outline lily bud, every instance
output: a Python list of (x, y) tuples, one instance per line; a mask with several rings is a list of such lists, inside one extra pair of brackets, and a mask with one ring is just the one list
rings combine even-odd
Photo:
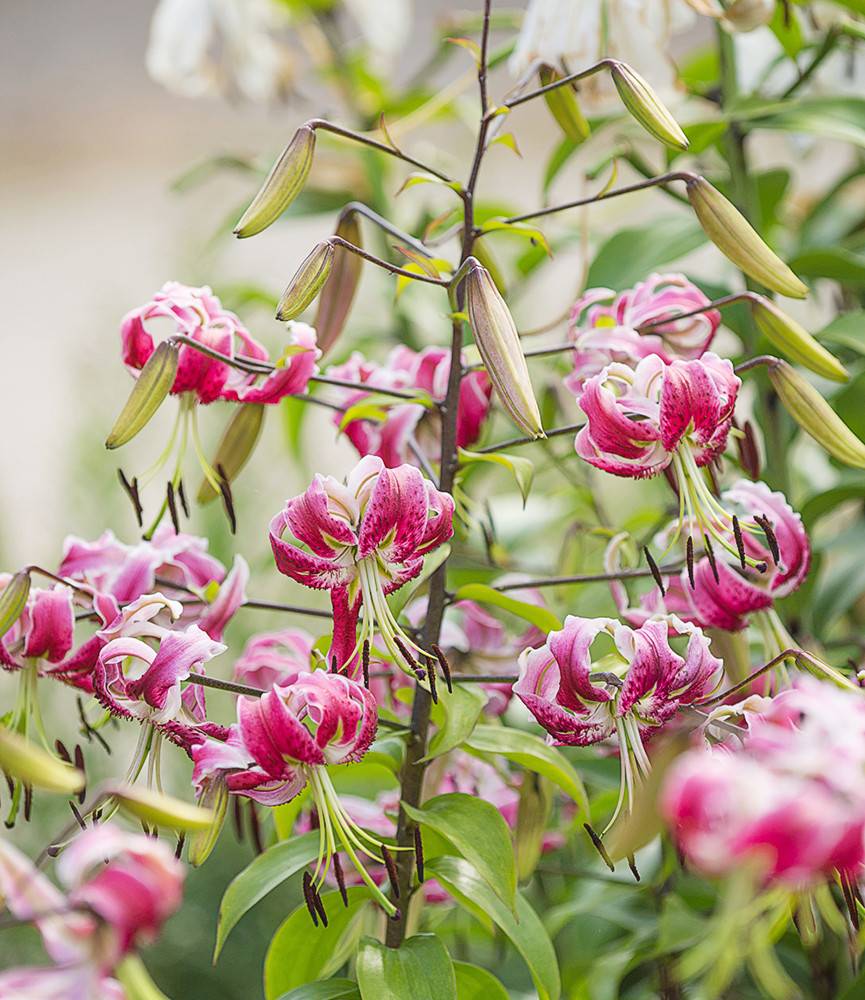
[(776, 0), (736, 0), (722, 15), (722, 22), (736, 32), (749, 32), (772, 21), (776, 8)]
[(626, 63), (614, 62), (611, 69), (611, 76), (623, 103), (630, 114), (646, 131), (663, 143), (675, 149), (686, 150), (690, 143), (678, 123), (647, 82)]
[[(318, 345), (324, 355), (336, 342), (343, 329), (360, 280), (362, 261), (357, 255), (337, 246), (334, 253), (330, 274), (321, 291), (314, 325), (317, 331)], [(355, 213), (350, 211), (339, 220), (335, 234), (355, 246), (361, 247), (361, 228)]]
[(13, 779), (21, 781), (24, 785), (69, 795), (75, 794), (84, 788), (85, 776), (80, 770), (59, 760), (6, 727), (0, 726), (0, 769)]
[(226, 815), (229, 796), (228, 790), (224, 781), (214, 781), (199, 800), (199, 805), (211, 811), (212, 821), (206, 830), (195, 833), (190, 842), (188, 852), (189, 863), (194, 867), (200, 867), (207, 859), (215, 846), (223, 827)]
[(526, 770), (520, 787), (514, 843), (519, 882), (527, 882), (533, 874), (542, 853), (543, 843), (552, 809), (553, 798), (549, 781), (541, 776)]
[(4, 636), (20, 617), (26, 605), (32, 583), (28, 572), (20, 571), (13, 576), (0, 594), (0, 639)]
[(783, 360), (775, 359), (768, 371), (770, 381), (786, 409), (801, 428), (807, 433), (831, 455), (846, 465), (858, 468), (865, 468), (865, 444), (848, 428), (823, 397), (805, 378)]
[(848, 381), (849, 374), (840, 362), (794, 319), (786, 314), (770, 301), (758, 296), (753, 296), (749, 300), (753, 317), (757, 326), (770, 342), (786, 355), (815, 373), (829, 379), (840, 382)]
[(334, 258), (334, 246), (328, 241), (319, 242), (302, 262), (281, 297), (275, 317), (281, 321), (291, 320), (299, 316), (314, 299), (325, 283), (331, 271)]
[(122, 810), (153, 827), (192, 831), (205, 831), (209, 829), (214, 820), (213, 810), (204, 809), (181, 800), (140, 787), (122, 784), (109, 787), (109, 794), (115, 798)]
[[(233, 482), (250, 457), (259, 439), (262, 427), (265, 408), (263, 404), (244, 404), (235, 407), (217, 448), (215, 456), (211, 464), (214, 469), (221, 469), (229, 483)], [(202, 505), (209, 503), (218, 495), (208, 480), (204, 478), (200, 485), (197, 496), (197, 502)]]
[(106, 449), (114, 449), (125, 444), (137, 435), (150, 420), (169, 393), (174, 383), (178, 367), (179, 347), (170, 341), (161, 341), (142, 369), (122, 410), (105, 442)]
[[(582, 143), (590, 136), (591, 129), (580, 108), (572, 87), (568, 85), (563, 85), (544, 94), (545, 101), (553, 117), (566, 137), (576, 143)], [(561, 79), (563, 75), (552, 67), (545, 65), (539, 69), (539, 80), (543, 88)]]
[(305, 183), (311, 168), (315, 146), (315, 131), (308, 125), (303, 125), (295, 133), (292, 139), (271, 170), (261, 188), (235, 227), (234, 234), (241, 239), (260, 233), (274, 222), (299, 194)]
[(744, 272), (767, 288), (793, 298), (805, 298), (809, 289), (794, 273), (768, 246), (733, 205), (702, 176), (694, 176), (687, 181), (687, 195), (699, 222), (708, 237), (726, 257)]
[(470, 262), (465, 282), (466, 302), (470, 324), (480, 353), (490, 378), (503, 404), (515, 423), (529, 435), (536, 438), (545, 436), (526, 361), (513, 319), (489, 272), (475, 259)]

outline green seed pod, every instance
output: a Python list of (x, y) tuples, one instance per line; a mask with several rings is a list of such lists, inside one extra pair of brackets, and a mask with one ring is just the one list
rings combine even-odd
[[(576, 143), (582, 143), (590, 136), (591, 129), (580, 108), (572, 87), (566, 84), (544, 94), (544, 99), (553, 117), (566, 137)], [(544, 65), (539, 70), (539, 80), (543, 88), (561, 79), (563, 75), (550, 66)]]
[[(241, 404), (235, 406), (218, 445), (215, 456), (211, 464), (214, 469), (221, 469), (229, 483), (233, 482), (251, 456), (259, 439), (263, 424), (265, 406), (261, 404)], [(201, 482), (197, 495), (197, 502), (203, 506), (217, 497), (217, 493), (205, 477)]]
[(277, 319), (283, 321), (291, 320), (299, 316), (314, 299), (325, 283), (331, 271), (334, 259), (334, 247), (328, 240), (317, 244), (302, 262), (281, 297), (276, 314)]
[(839, 382), (846, 382), (850, 375), (840, 362), (794, 319), (782, 311), (772, 302), (762, 297), (754, 295), (749, 300), (752, 314), (758, 328), (770, 342), (788, 357), (821, 376)]
[[(314, 325), (316, 329), (318, 345), (323, 354), (327, 353), (337, 341), (344, 327), (360, 280), (362, 261), (358, 255), (336, 246), (330, 274), (321, 291)], [(349, 212), (338, 221), (335, 235), (358, 247), (362, 247), (360, 225), (355, 212)]]
[(786, 362), (776, 359), (768, 371), (770, 381), (786, 409), (800, 427), (807, 433), (831, 455), (844, 464), (858, 468), (865, 468), (865, 445), (846, 425), (817, 390), (808, 381)]
[(688, 140), (678, 123), (647, 82), (627, 64), (615, 61), (611, 68), (611, 76), (625, 107), (634, 119), (650, 134), (663, 143), (677, 150), (684, 151), (690, 146)]
[(526, 361), (515, 325), (507, 306), (487, 270), (475, 258), (471, 261), (465, 281), (466, 301), (470, 324), (480, 353), (490, 378), (504, 406), (516, 424), (529, 435), (536, 438), (545, 436)]
[(137, 785), (116, 784), (109, 787), (108, 792), (117, 802), (121, 810), (153, 827), (192, 831), (207, 831), (215, 819), (212, 811)]
[(105, 448), (114, 449), (127, 443), (138, 434), (154, 415), (171, 390), (178, 369), (179, 347), (170, 341), (161, 341), (143, 367), (122, 410), (105, 442)]
[(6, 727), (0, 726), (0, 769), (13, 779), (18, 780), (26, 785), (68, 795), (76, 794), (84, 787), (85, 781), (83, 773), (74, 767), (61, 761)]
[(793, 298), (805, 298), (809, 289), (794, 273), (768, 246), (733, 205), (703, 177), (694, 176), (687, 181), (688, 198), (700, 224), (707, 236), (730, 261), (751, 277), (769, 289)]
[(32, 583), (28, 572), (20, 571), (11, 578), (0, 594), (0, 638), (5, 635), (20, 617), (26, 605)]
[(315, 130), (304, 124), (297, 130), (292, 139), (271, 170), (259, 191), (235, 227), (234, 234), (240, 239), (258, 234), (271, 225), (300, 193), (310, 172), (315, 148)]

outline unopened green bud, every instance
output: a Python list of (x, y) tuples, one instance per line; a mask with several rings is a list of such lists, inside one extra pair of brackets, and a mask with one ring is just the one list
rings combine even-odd
[(177, 373), (179, 357), (179, 347), (168, 340), (161, 342), (143, 367), (123, 408), (105, 442), (106, 449), (115, 449), (127, 443), (138, 434), (154, 415), (171, 390)]
[(68, 795), (76, 794), (84, 787), (85, 777), (80, 770), (58, 759), (6, 727), (0, 726), (0, 769), (13, 779), (21, 781), (24, 785)]
[(330, 241), (324, 241), (317, 244), (302, 262), (281, 297), (276, 314), (277, 319), (283, 321), (291, 320), (300, 315), (315, 298), (326, 282), (332, 268), (334, 257), (334, 247)]
[(490, 378), (504, 406), (516, 424), (529, 435), (536, 438), (545, 436), (526, 361), (513, 318), (489, 273), (475, 258), (471, 258), (465, 280), (466, 302), (470, 323), (477, 346)]
[(295, 133), (292, 139), (271, 170), (261, 188), (235, 227), (234, 234), (240, 238), (250, 237), (261, 232), (273, 223), (292, 202), (302, 190), (311, 168), (315, 147), (315, 131), (308, 125), (303, 125)]
[[(214, 469), (221, 470), (228, 482), (233, 482), (250, 457), (259, 439), (263, 424), (264, 404), (246, 404), (235, 406), (218, 445), (215, 456), (211, 464)], [(216, 498), (217, 493), (206, 477), (200, 484), (197, 496), (197, 503), (204, 505)]]
[(543, 851), (543, 843), (552, 809), (553, 797), (550, 782), (542, 776), (526, 770), (520, 787), (516, 826), (514, 840), (518, 877), (521, 882), (527, 882), (532, 876)]
[(731, 202), (701, 176), (693, 176), (686, 181), (688, 198), (700, 224), (707, 236), (726, 257), (744, 272), (767, 288), (792, 298), (805, 298), (809, 289), (780, 258), (772, 251)]
[(778, 308), (774, 303), (762, 297), (754, 295), (749, 298), (752, 314), (759, 329), (769, 341), (788, 357), (821, 376), (834, 381), (843, 382), (848, 380), (849, 374), (842, 364), (806, 330), (798, 322)]
[[(360, 280), (362, 262), (360, 257), (340, 246), (336, 246), (330, 274), (319, 296), (315, 325), (319, 349), (325, 354), (332, 348), (342, 332)], [(360, 225), (355, 212), (348, 211), (339, 221), (334, 234), (355, 246), (362, 247)]]
[(153, 827), (192, 831), (207, 831), (215, 818), (212, 811), (160, 793), (138, 786), (122, 784), (112, 786), (106, 791), (115, 799), (122, 810)]
[(686, 150), (690, 143), (678, 123), (647, 82), (627, 64), (616, 61), (611, 66), (611, 76), (623, 103), (630, 114), (646, 131), (663, 143), (675, 149)]
[(865, 445), (844, 423), (814, 386), (783, 360), (775, 359), (769, 367), (769, 378), (783, 405), (799, 426), (831, 455), (844, 464), (858, 468), (865, 468)]
[(199, 800), (199, 805), (208, 810), (213, 817), (208, 829), (194, 833), (189, 845), (188, 854), (189, 863), (194, 867), (199, 867), (206, 861), (216, 844), (224, 824), (229, 796), (228, 790), (224, 780), (213, 780)]
[[(558, 87), (544, 94), (544, 99), (553, 117), (566, 137), (576, 143), (582, 143), (590, 136), (591, 129), (580, 108), (572, 87), (567, 84)], [(539, 78), (542, 88), (562, 79), (562, 74), (550, 66), (544, 65), (539, 70)]]
[(0, 638), (5, 635), (20, 617), (26, 605), (32, 583), (28, 572), (20, 571), (11, 578), (0, 594)]

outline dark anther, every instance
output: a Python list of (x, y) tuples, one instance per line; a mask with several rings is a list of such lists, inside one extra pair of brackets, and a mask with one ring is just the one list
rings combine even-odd
[(314, 907), (324, 927), (327, 928), (328, 922), (326, 911), (320, 895), (314, 885), (310, 884), (311, 896)]
[(369, 673), (370, 659), (370, 641), (365, 639), (362, 648), (362, 660), (363, 680), (364, 686), (368, 689), (370, 685)]
[(103, 811), (101, 808), (96, 810), (92, 813), (91, 820), (93, 825), (98, 824), (102, 818)]
[(641, 880), (640, 874), (637, 868), (635, 858), (633, 854), (629, 854), (627, 859), (629, 868), (631, 872), (634, 877), (636, 882), (640, 882)]
[(261, 833), (259, 821), (256, 810), (255, 803), (250, 799), (248, 805), (248, 822), (253, 846), (257, 854), (261, 854), (265, 851)]
[(50, 858), (56, 858), (61, 853), (62, 847), (59, 845), (50, 845), (45, 849), (45, 854)]
[[(81, 774), (85, 774), (85, 763), (82, 749), (80, 745), (76, 743), (74, 754), (74, 759), (75, 767), (83, 773)], [(78, 800), (79, 804), (83, 804), (86, 794), (86, 785), (78, 792)]]
[(611, 872), (615, 872), (615, 867), (606, 850), (599, 835), (595, 831), (588, 822), (583, 825), (594, 846), (600, 855), (602, 859)]
[(399, 636), (394, 636), (394, 642), (405, 661), (415, 674), (418, 680), (424, 680), (426, 676), (426, 672), (419, 666), (416, 660), (409, 650), (405, 643)]
[(777, 565), (780, 561), (780, 551), (772, 522), (764, 515), (756, 515), (754, 519), (764, 532), (768, 544), (774, 561)]
[(687, 540), (686, 553), (688, 575), (691, 587), (693, 590), (695, 587), (694, 564), (694, 551), (693, 538), (689, 535)]
[(712, 570), (712, 571), (716, 584), (720, 583), (716, 560), (712, 545), (709, 537), (704, 534), (703, 539), (705, 551)]
[(424, 883), (424, 861), (423, 846), (420, 828), (416, 826), (414, 829), (414, 845), (417, 873), (419, 883)]
[(232, 534), (236, 533), (237, 522), (229, 480), (226, 474), (223, 466), (220, 464), (216, 467), (219, 474), (219, 486), (227, 516), (229, 520), (230, 528)]
[(382, 855), (388, 874), (394, 898), (398, 899), (400, 897), (399, 884), (399, 878), (396, 866), (392, 854), (385, 845), (382, 845)]
[(175, 850), (174, 855), (177, 860), (180, 860), (183, 850), (185, 843), (185, 833), (181, 832), (178, 836), (177, 842)]
[(434, 664), (430, 662), (428, 670), (428, 675), (431, 697), (434, 704), (438, 704), (438, 697), (436, 687), (436, 673)]
[(180, 533), (180, 525), (176, 503), (174, 487), (170, 480), (167, 484), (166, 495), (167, 505), (175, 532)]
[(654, 558), (649, 551), (648, 547), (644, 546), (643, 549), (644, 555), (654, 580), (660, 591), (662, 597), (665, 596), (665, 589), (662, 576), (659, 568)]
[(122, 487), (133, 506), (137, 522), (139, 527), (143, 527), (143, 510), (138, 492), (137, 479), (133, 478), (131, 482), (127, 479), (122, 469), (117, 468), (118, 477)]
[(741, 465), (746, 474), (753, 480), (759, 479), (761, 472), (759, 454), (753, 427), (750, 421), (746, 421), (742, 429), (744, 437), (737, 439), (737, 448)]
[(432, 650), (441, 668), (449, 694), (453, 692), (453, 687), (450, 666), (442, 650), (438, 644), (432, 644)]
[(332, 858), (333, 868), (336, 879), (344, 906), (348, 908), (348, 899), (344, 875), (340, 859), (338, 853), (333, 853)]
[(75, 803), (70, 800), (68, 804), (72, 812), (77, 823), (82, 830), (86, 830), (86, 823), (80, 812), (76, 806)]
[(311, 877), (306, 870), (303, 875), (302, 886), (303, 893), (306, 905), (314, 926), (318, 928), (318, 917), (314, 900), (315, 896)]
[(25, 822), (29, 822), (31, 817), (32, 808), (33, 792), (32, 786), (24, 784), (24, 816)]
[(181, 506), (187, 519), (190, 517), (190, 510), (187, 498), (185, 492), (184, 484), (182, 479), (180, 479), (178, 484), (177, 495), (180, 500)]
[(58, 754), (65, 763), (72, 764), (72, 759), (67, 749), (61, 740), (59, 738), (55, 740), (55, 748)]
[(401, 910), (398, 908), (396, 908), (395, 913), (389, 918), (393, 921), (396, 922), (401, 919)]
[(737, 517), (733, 515), (732, 520), (734, 535), (739, 556), (741, 567), (744, 571), (746, 567), (746, 557), (744, 543), (741, 528)]

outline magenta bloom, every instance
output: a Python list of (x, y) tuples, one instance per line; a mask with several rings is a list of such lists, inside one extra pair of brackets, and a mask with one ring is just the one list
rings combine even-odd
[[(574, 305), (570, 316), (569, 335), (574, 342), (574, 369), (564, 382), (579, 399), (586, 380), (599, 373), (611, 362), (620, 362), (634, 366), (642, 359), (655, 353), (666, 362), (698, 359), (710, 348), (721, 319), (720, 313), (714, 309), (677, 321), (676, 316), (708, 305), (709, 299), (681, 274), (653, 274), (647, 280), (620, 294), (605, 288), (589, 289)], [(655, 323), (660, 324), (641, 334), (640, 327)]]
[[(622, 781), (619, 800), (612, 823), (633, 788), (634, 780), (649, 775), (650, 765), (643, 743), (670, 721), (681, 707), (692, 704), (713, 690), (721, 676), (722, 663), (710, 653), (708, 641), (699, 629), (672, 616), (648, 621), (636, 630), (609, 618), (586, 619), (568, 615), (562, 630), (550, 633), (544, 646), (523, 651), (520, 658), (520, 676), (513, 690), (546, 731), (552, 744), (587, 746), (615, 737), (622, 762)], [(592, 647), (602, 635), (613, 650), (596, 663), (592, 659)], [(680, 657), (669, 644), (672, 637), (688, 637), (685, 655)]]
[(144, 836), (127, 833), (105, 824), (83, 831), (64, 852), (57, 864), (58, 877), (68, 892), (62, 893), (22, 854), (8, 842), (0, 841), (0, 894), (14, 917), (33, 922), (42, 935), (45, 948), (55, 966), (43, 968), (16, 968), (0, 973), (0, 999), (39, 998), (47, 1000), (123, 1000), (125, 993), (112, 974), (119, 961), (137, 946), (156, 937), (166, 919), (177, 909), (182, 899), (183, 867), (163, 843)]
[[(425, 556), (451, 537), (454, 506), (451, 496), (434, 488), (415, 467), (407, 465), (388, 470), (380, 458), (368, 455), (357, 464), (344, 485), (333, 478), (317, 474), (307, 491), (291, 499), (270, 523), (270, 540), (278, 570), (307, 587), (331, 591), (335, 631), (332, 652), (340, 667), (350, 663), (364, 642), (372, 640), (377, 631), (394, 661), (406, 667), (406, 647), (419, 648), (402, 632), (384, 598), (420, 574)], [(356, 625), (362, 607), (364, 612), (359, 640)], [(285, 541), (287, 532), (297, 541)]]
[[(45, 660), (51, 663), (57, 663), (65, 658), (73, 645), (74, 616), (71, 590), (62, 584), (58, 584), (49, 589), (31, 588), (24, 610), (19, 618), (5, 635), (0, 638), (0, 666), (12, 670), (23, 669), (29, 660)], [(0, 593), (6, 587), (11, 579), (10, 574), (0, 574)]]
[[(438, 413), (416, 404), (399, 403), (389, 407), (383, 420), (358, 419), (347, 424), (343, 430), (361, 456), (376, 455), (391, 469), (406, 464), (417, 464), (417, 458), (408, 443), (412, 436), (432, 462), (439, 461), (441, 428)], [(431, 346), (417, 352), (401, 345), (392, 351), (383, 366), (366, 359), (358, 352), (342, 365), (330, 367), (327, 375), (368, 385), (370, 392), (380, 389), (422, 390), (438, 401), (445, 398), (450, 368), (450, 350)], [(457, 447), (468, 448), (478, 439), (489, 410), (492, 387), (486, 372), (475, 371), (467, 374), (461, 381), (457, 420)], [(360, 390), (345, 390), (341, 402), (347, 408), (363, 401), (371, 393)], [(339, 427), (342, 415), (335, 413), (334, 421)]]
[(300, 674), (311, 670), (311, 660), (314, 638), (303, 629), (286, 629), (280, 631), (261, 633), (252, 637), (247, 643), (242, 654), (234, 663), (234, 677), (236, 681), (265, 690), (291, 683)]

